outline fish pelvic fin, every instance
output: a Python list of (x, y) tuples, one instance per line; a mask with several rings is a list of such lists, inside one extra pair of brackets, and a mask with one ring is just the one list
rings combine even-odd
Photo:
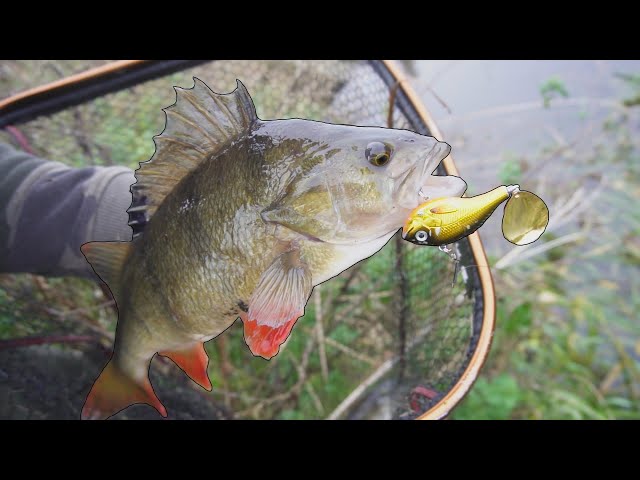
[(132, 196), (132, 203), (129, 209), (129, 223), (134, 230), (134, 236), (139, 235), (147, 222), (164, 199), (183, 178), (200, 164), (224, 148), (235, 139), (249, 131), (258, 117), (252, 100), (244, 85), (238, 79), (236, 90), (227, 94), (219, 94), (212, 91), (204, 82), (194, 77), (194, 87), (187, 89), (176, 87), (176, 103), (162, 110), (166, 113), (166, 125), (164, 131), (154, 138), (156, 148), (155, 152), (149, 161), (140, 163), (140, 167), (135, 174), (137, 182), (131, 186)]
[(182, 349), (167, 351), (162, 351), (158, 354), (170, 358), (179, 367), (195, 382), (206, 390), (211, 391), (212, 385), (208, 376), (207, 370), (209, 359), (202, 342), (198, 342), (193, 345)]
[(277, 257), (262, 275), (254, 292), (250, 298), (248, 312), (240, 315), (244, 325), (244, 331), (245, 341), (254, 355), (261, 356), (266, 359), (270, 359), (278, 353), (280, 345), (286, 340), (298, 318), (304, 315), (305, 306), (313, 288), (311, 274), (307, 266), (300, 258), (300, 253), (298, 248), (284, 253)]
[(151, 405), (159, 412), (161, 416), (166, 417), (167, 413), (165, 408), (157, 397), (146, 374), (142, 381), (135, 380), (122, 371), (112, 358), (95, 382), (84, 404), (81, 415), (81, 419), (106, 419), (134, 404), (143, 403)]
[(90, 242), (81, 245), (81, 251), (96, 273), (109, 287), (117, 303), (121, 294), (121, 272), (132, 248), (132, 242)]

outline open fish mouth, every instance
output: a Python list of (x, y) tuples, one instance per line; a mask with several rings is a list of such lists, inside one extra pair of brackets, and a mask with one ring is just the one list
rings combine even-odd
[(401, 188), (407, 188), (405, 185), (409, 179), (419, 177), (412, 189), (412, 197), (411, 202), (407, 202), (403, 207), (412, 209), (429, 198), (434, 198), (434, 195), (441, 196), (457, 196), (462, 195), (466, 189), (466, 183), (457, 177), (454, 177), (460, 181), (443, 181), (439, 179), (450, 178), (431, 174), (442, 160), (447, 157), (451, 149), (447, 143), (441, 142), (436, 142), (430, 150), (423, 156), (423, 160), (421, 166), (417, 165), (409, 170), (402, 182)]

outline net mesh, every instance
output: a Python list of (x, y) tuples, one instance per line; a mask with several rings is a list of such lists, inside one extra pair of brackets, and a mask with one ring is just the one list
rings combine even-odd
[[(269, 363), (251, 356), (245, 346), (239, 321), (219, 338), (207, 343), (214, 391), (206, 398), (225, 405), (235, 418), (414, 418), (426, 412), (455, 385), (473, 354), (482, 324), (482, 297), (477, 274), (467, 240), (457, 244), (462, 267), (452, 287), (455, 265), (448, 255), (432, 247), (418, 247), (395, 237), (380, 252), (315, 289), (306, 311), (278, 356)], [(18, 125), (35, 154), (75, 166), (98, 165), (124, 165), (135, 168), (154, 153), (152, 137), (163, 130), (165, 118), (160, 109), (176, 101), (172, 86), (191, 87), (195, 75), (217, 92), (233, 91), (236, 79), (243, 81), (252, 96), (260, 119), (300, 117), (336, 123), (387, 126), (391, 85), (371, 63), (356, 61), (213, 61), (103, 96), (87, 103)], [(6, 95), (104, 62), (58, 62), (55, 69), (40, 65), (40, 75), (27, 75), (35, 67), (28, 62), (7, 62), (1, 71), (0, 89)], [(396, 100), (393, 115), (393, 127), (429, 133), (417, 116)], [(72, 311), (80, 289), (89, 288), (84, 282), (38, 281), (53, 282)], [(108, 309), (90, 318), (108, 332), (112, 330), (116, 314)], [(27, 276), (4, 276), (2, 286), (10, 297)], [(34, 295), (31, 302), (51, 304), (55, 299)], [(14, 136), (0, 131), (0, 140), (17, 145)], [(103, 297), (84, 300), (89, 306), (106, 302)], [(84, 328), (82, 322), (74, 323), (74, 333)]]

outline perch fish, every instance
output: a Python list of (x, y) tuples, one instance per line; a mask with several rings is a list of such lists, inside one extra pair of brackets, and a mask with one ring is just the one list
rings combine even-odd
[(276, 355), (303, 311), (313, 288), (381, 249), (402, 225), (410, 212), (421, 202), (420, 191), (453, 196), (464, 193), (464, 182), (456, 177), (439, 177), (430, 175), (451, 150), (449, 145), (430, 137), (403, 130), (331, 124), (301, 119), (259, 120), (252, 99), (240, 81), (230, 94), (216, 94), (196, 77), (192, 89), (176, 88), (177, 102), (166, 109), (166, 129), (154, 139), (157, 148), (152, 158), (136, 171), (137, 182), (132, 186), (133, 202), (128, 212), (134, 233), (132, 242), (93, 242), (82, 245), (82, 252), (113, 293), (119, 313), (113, 356), (92, 387), (82, 411), (82, 418), (107, 418), (130, 405), (147, 402), (165, 417), (167, 411), (155, 394), (148, 377), (149, 364), (156, 353), (170, 358), (194, 381), (209, 391), (212, 386), (207, 375), (208, 358), (203, 343), (219, 335), (240, 317), (243, 322), (245, 341), (254, 355), (268, 359)]

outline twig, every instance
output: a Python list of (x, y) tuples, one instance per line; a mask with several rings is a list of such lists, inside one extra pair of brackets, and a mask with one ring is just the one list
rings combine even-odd
[(349, 273), (341, 287), (338, 293), (333, 298), (331, 305), (331, 310), (328, 310), (328, 318), (332, 318), (335, 313), (339, 299), (345, 294), (353, 281), (357, 275), (360, 271), (364, 262), (359, 262), (350, 269)]
[(63, 319), (71, 315), (80, 314), (86, 314), (90, 312), (95, 310), (99, 310), (104, 308), (113, 306), (114, 302), (111, 300), (89, 307), (83, 307), (70, 310), (62, 311), (56, 310), (52, 308), (45, 309), (47, 312)]
[(111, 301), (112, 303), (111, 307), (114, 312), (118, 315), (118, 311), (116, 303), (112, 293), (107, 284), (101, 281), (98, 284), (103, 295), (106, 299)]
[(316, 332), (318, 343), (319, 356), (322, 378), (327, 383), (329, 374), (328, 366), (325, 347), (325, 337), (323, 324), (321, 292), (321, 285), (317, 285), (315, 288), (314, 302), (315, 308)]
[(276, 403), (288, 400), (293, 397), (299, 395), (300, 392), (305, 383), (307, 377), (306, 372), (311, 352), (316, 341), (316, 335), (310, 335), (304, 350), (299, 365), (293, 355), (289, 354), (298, 373), (298, 379), (294, 385), (287, 391), (262, 400), (258, 402), (253, 406), (247, 409), (237, 412), (237, 416), (241, 417), (249, 413), (254, 413), (254, 415), (266, 406)]
[(512, 259), (507, 257), (506, 255), (496, 263), (495, 268), (499, 270), (509, 267), (515, 264), (554, 248), (561, 245), (579, 240), (586, 236), (585, 232), (579, 231), (555, 239), (549, 242), (534, 247)]
[(384, 362), (373, 374), (372, 374), (354, 389), (333, 411), (327, 418), (329, 420), (336, 420), (342, 417), (345, 412), (363, 396), (367, 389), (374, 384), (392, 370), (393, 366), (398, 362), (399, 358), (398, 357), (394, 357)]
[[(115, 337), (114, 334), (106, 330), (101, 325), (90, 320), (86, 312), (94, 309), (101, 308), (107, 305), (106, 301), (104, 304), (101, 304), (94, 307), (78, 309), (74, 311), (62, 312), (45, 306), (44, 311), (52, 316), (56, 321), (60, 322), (67, 319), (68, 316), (71, 320), (88, 328), (94, 332), (99, 334), (113, 343)], [(73, 312), (76, 314), (81, 314), (83, 320), (78, 319), (73, 315), (69, 316), (68, 312)]]
[(48, 291), (49, 287), (45, 280), (41, 276), (37, 275), (31, 275), (32, 282), (41, 293), (45, 301), (51, 302), (50, 296)]
[(53, 335), (51, 336), (35, 336), (0, 340), (0, 350), (14, 348), (37, 345), (59, 343), (69, 344), (76, 343), (94, 343), (99, 345), (100, 343), (98, 339), (92, 336), (82, 335)]
[(522, 183), (529, 181), (532, 176), (537, 173), (543, 170), (546, 166), (549, 163), (553, 160), (559, 155), (571, 150), (576, 144), (577, 139), (569, 144), (561, 145), (538, 160), (535, 169), (531, 169), (522, 176)]
[(91, 165), (95, 164), (93, 157), (84, 127), (86, 123), (83, 118), (81, 108), (75, 108), (73, 111), (74, 126), (73, 135), (72, 135), (78, 145), (86, 158), (88, 163)]
[(22, 131), (21, 131), (16, 127), (11, 125), (7, 125), (4, 129), (15, 139), (23, 150), (28, 153), (33, 155), (34, 153), (27, 138)]
[(547, 131), (553, 140), (560, 146), (567, 146), (569, 144), (562, 134), (556, 127), (552, 125), (544, 124), (543, 129)]
[(637, 366), (634, 358), (629, 355), (626, 350), (619, 337), (611, 330), (610, 326), (606, 323), (606, 319), (599, 315), (599, 326), (609, 338), (610, 342), (617, 354), (621, 365), (624, 369), (625, 373), (623, 377), (631, 398), (635, 401), (640, 397), (640, 390), (637, 385), (640, 383), (640, 370)]
[(397, 234), (395, 243), (396, 251), (395, 274), (398, 281), (397, 284), (399, 291), (396, 300), (396, 311), (398, 322), (398, 334), (399, 340), (398, 344), (399, 352), (399, 369), (398, 376), (399, 382), (403, 380), (406, 367), (406, 341), (407, 337), (406, 330), (406, 321), (408, 314), (408, 281), (405, 273), (404, 256), (402, 251), (403, 245), (403, 239)]
[[(59, 322), (70, 318), (74, 321), (86, 327), (112, 342), (114, 339), (114, 335), (106, 330), (101, 325), (88, 315), (89, 312), (112, 306), (117, 315), (117, 309), (115, 301), (111, 300), (89, 307), (78, 308), (62, 311), (42, 305), (41, 308), (46, 314), (54, 316), (52, 317)], [(61, 303), (71, 308), (72, 304), (63, 297), (58, 297), (52, 298), (49, 291), (50, 287), (44, 278), (38, 275), (31, 275), (32, 282), (41, 293), (44, 299), (48, 303)], [(74, 318), (78, 314), (83, 320)], [(112, 298), (108, 295), (107, 298)]]
[(451, 62), (443, 68), (436, 72), (434, 76), (422, 87), (426, 90), (433, 95), (433, 96), (448, 113), (448, 114), (452, 114), (452, 111), (448, 104), (437, 94), (433, 86), (439, 78), (451, 68), (458, 62), (454, 61)]
[[(206, 391), (204, 395), (210, 395), (227, 396), (231, 398), (243, 400), (248, 401), (256, 402), (261, 400), (260, 398), (245, 394), (246, 393), (240, 393), (233, 391), (229, 390), (225, 390), (221, 388), (215, 388), (211, 391)], [(198, 385), (193, 382), (190, 383), (194, 384), (199, 390), (203, 389)]]
[(308, 381), (306, 382), (305, 383), (305, 387), (307, 391), (311, 397), (314, 403), (314, 405), (316, 409), (320, 415), (324, 415), (325, 411), (321, 401), (319, 397), (315, 391), (312, 384)]
[(430, 80), (429, 82), (429, 86), (435, 84), (438, 79), (452, 68), (456, 66), (456, 65), (460, 63), (460, 60), (453, 60), (455, 61), (451, 61), (438, 71), (435, 74)]
[(435, 91), (430, 85), (427, 85), (426, 88), (434, 97), (441, 105), (441, 106), (447, 110), (448, 114), (452, 115), (452, 111), (448, 105)]
[(584, 187), (577, 189), (568, 200), (561, 200), (556, 203), (554, 210), (555, 215), (551, 216), (547, 230), (552, 231), (559, 225), (566, 224), (568, 220), (574, 218), (583, 211), (587, 209), (599, 194), (602, 187), (602, 182), (591, 192), (590, 196), (585, 196), (586, 188)]
[(50, 69), (60, 78), (66, 77), (65, 76), (65, 72), (54, 62), (46, 62), (45, 66)]
[(393, 112), (395, 105), (395, 101), (398, 89), (402, 81), (398, 81), (390, 88), (389, 97), (389, 103), (387, 121), (387, 128), (393, 128)]
[(371, 365), (377, 365), (378, 361), (358, 352), (343, 344), (335, 340), (330, 337), (326, 337), (325, 342), (329, 345), (346, 354), (352, 357)]
[(332, 320), (334, 324), (340, 323), (346, 318), (353, 315), (353, 314), (357, 309), (361, 308), (362, 301), (369, 296), (369, 291), (376, 291), (381, 284), (388, 280), (383, 276), (381, 276), (371, 284), (369, 289), (366, 290), (354, 297), (347, 308), (341, 312), (340, 316), (334, 316)]
[[(499, 115), (524, 112), (530, 110), (537, 110), (545, 108), (541, 101), (532, 101), (506, 105), (480, 110), (462, 115), (453, 115), (442, 119), (438, 122), (443, 123), (455, 122), (458, 123), (473, 119), (484, 118)], [(552, 109), (568, 107), (575, 107), (594, 106), (612, 108), (618, 110), (624, 110), (624, 108), (616, 99), (601, 98), (579, 97), (581, 98), (559, 99), (554, 99)]]
[[(227, 346), (227, 337), (223, 335), (218, 338), (215, 343), (219, 358), (220, 358), (220, 368), (223, 390), (228, 391), (229, 380), (228, 379), (233, 367), (229, 361)], [(231, 397), (228, 395), (224, 395), (224, 402), (226, 407), (231, 408)]]

